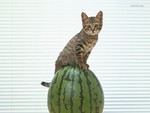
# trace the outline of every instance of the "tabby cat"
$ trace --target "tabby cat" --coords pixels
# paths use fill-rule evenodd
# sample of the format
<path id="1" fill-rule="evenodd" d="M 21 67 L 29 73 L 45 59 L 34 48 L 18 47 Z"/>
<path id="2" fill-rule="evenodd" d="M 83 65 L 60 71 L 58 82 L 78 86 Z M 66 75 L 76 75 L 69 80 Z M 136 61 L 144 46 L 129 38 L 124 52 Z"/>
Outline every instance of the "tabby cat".
<path id="1" fill-rule="evenodd" d="M 89 67 L 88 63 L 87 65 L 87 60 L 93 48 L 98 40 L 98 35 L 102 28 L 103 20 L 103 14 L 100 10 L 96 16 L 97 17 L 88 17 L 83 11 L 81 15 L 82 19 L 82 25 L 83 27 L 80 32 L 73 37 L 67 44 L 64 48 L 62 52 L 60 52 L 60 54 L 57 59 L 55 63 L 55 73 L 61 68 L 64 66 L 70 65 L 74 66 L 78 66 L 84 70 L 88 69 Z M 49 87 L 50 83 L 44 82 L 41 83 L 41 84 L 47 87 Z"/>

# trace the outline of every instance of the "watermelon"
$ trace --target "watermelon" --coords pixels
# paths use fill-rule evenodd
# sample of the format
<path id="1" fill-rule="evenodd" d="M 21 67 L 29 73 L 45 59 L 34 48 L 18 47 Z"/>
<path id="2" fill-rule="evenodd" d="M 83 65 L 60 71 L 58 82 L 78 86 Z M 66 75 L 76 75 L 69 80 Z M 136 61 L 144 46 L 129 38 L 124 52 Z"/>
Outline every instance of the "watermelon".
<path id="1" fill-rule="evenodd" d="M 48 92 L 48 108 L 50 113 L 101 113 L 103 112 L 104 100 L 104 96 L 102 88 L 100 83 L 94 73 L 90 70 L 83 70 L 78 67 L 69 66 L 65 66 L 56 73 L 50 85 Z"/>

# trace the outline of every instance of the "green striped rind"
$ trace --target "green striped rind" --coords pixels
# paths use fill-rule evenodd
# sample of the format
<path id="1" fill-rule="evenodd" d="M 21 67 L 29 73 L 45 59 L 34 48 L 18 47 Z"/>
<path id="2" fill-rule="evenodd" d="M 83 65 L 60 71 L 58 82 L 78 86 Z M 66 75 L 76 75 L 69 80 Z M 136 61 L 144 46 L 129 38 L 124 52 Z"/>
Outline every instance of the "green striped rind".
<path id="1" fill-rule="evenodd" d="M 50 113 L 102 113 L 104 104 L 104 97 L 102 88 L 98 80 L 92 71 L 88 70 L 84 71 L 80 69 L 77 67 L 66 66 L 57 72 L 54 77 L 49 88 L 48 97 L 48 106 Z"/>

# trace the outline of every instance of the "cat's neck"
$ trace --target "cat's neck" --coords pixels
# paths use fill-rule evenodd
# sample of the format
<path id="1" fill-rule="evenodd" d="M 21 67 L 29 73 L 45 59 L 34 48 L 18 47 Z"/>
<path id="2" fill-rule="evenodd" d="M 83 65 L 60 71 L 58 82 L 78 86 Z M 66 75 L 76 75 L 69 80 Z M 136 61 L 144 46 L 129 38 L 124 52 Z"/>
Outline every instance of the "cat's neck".
<path id="1" fill-rule="evenodd" d="M 85 32 L 83 29 L 79 32 L 79 35 L 85 38 L 91 38 L 98 39 L 98 35 L 89 35 L 86 33 Z"/>

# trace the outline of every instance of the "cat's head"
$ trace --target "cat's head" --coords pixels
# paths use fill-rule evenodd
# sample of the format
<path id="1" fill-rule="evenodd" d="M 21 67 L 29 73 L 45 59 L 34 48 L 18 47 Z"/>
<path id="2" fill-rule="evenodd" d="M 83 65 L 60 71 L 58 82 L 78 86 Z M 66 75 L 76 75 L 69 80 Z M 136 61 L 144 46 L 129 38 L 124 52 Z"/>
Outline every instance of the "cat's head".
<path id="1" fill-rule="evenodd" d="M 83 29 L 86 34 L 94 36 L 95 35 L 99 35 L 97 34 L 101 31 L 103 20 L 103 15 L 102 11 L 99 11 L 97 15 L 94 17 L 88 17 L 83 11 L 81 15 L 82 19 Z"/>

